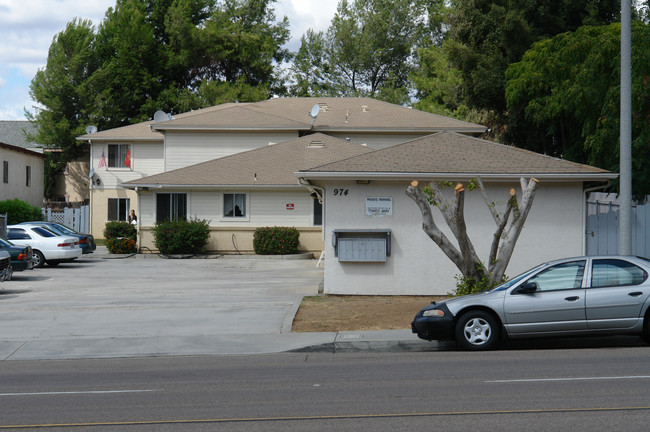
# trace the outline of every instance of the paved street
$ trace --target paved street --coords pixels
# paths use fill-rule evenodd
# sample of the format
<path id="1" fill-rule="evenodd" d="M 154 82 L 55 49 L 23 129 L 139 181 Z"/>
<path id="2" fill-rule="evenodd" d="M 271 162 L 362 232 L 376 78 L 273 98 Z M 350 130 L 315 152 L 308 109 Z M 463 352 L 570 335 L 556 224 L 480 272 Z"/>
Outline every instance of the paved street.
<path id="1" fill-rule="evenodd" d="M 0 371 L 2 415 L 0 419 L 0 429 L 29 425 L 43 429 L 98 431 L 352 431 L 371 430 L 380 432 L 441 430 L 450 431 L 647 431 L 650 418 L 650 395 L 647 390 L 650 381 L 649 346 L 611 349 L 603 348 L 501 351 L 476 353 L 452 351 L 417 353 L 289 353 L 247 356 L 209 356 L 3 362 Z"/>

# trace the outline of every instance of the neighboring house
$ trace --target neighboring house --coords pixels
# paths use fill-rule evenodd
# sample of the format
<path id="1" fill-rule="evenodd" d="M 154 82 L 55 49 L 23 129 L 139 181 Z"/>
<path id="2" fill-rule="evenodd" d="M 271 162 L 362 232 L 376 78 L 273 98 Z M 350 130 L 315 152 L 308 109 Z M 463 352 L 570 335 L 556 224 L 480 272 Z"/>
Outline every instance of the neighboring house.
<path id="1" fill-rule="evenodd" d="M 7 144 L 0 142 L 0 201 L 11 199 L 20 199 L 40 208 L 43 203 L 43 197 L 44 155 L 36 151 L 23 147 Z"/>
<path id="2" fill-rule="evenodd" d="M 52 200 L 62 202 L 81 202 L 89 200 L 89 182 L 88 178 L 89 168 L 89 155 L 87 151 L 81 157 L 74 161 L 68 163 L 64 172 L 58 174 L 55 179 L 56 186 Z M 38 153 L 56 152 L 60 150 L 47 148 L 29 139 L 30 136 L 36 135 L 37 131 L 37 127 L 31 122 L 24 120 L 0 120 L 0 142 L 27 149 Z M 43 174 L 37 180 L 43 189 L 42 184 L 44 180 Z M 43 196 L 41 195 L 38 205 L 39 207 L 43 205 Z"/>
<path id="3" fill-rule="evenodd" d="M 453 264 L 423 231 L 421 211 L 405 193 L 412 179 L 424 183 L 434 181 L 466 182 L 480 176 L 488 190 L 490 200 L 502 209 L 510 188 L 515 188 L 521 200 L 520 177 L 537 178 L 539 182 L 533 204 L 506 273 L 513 276 L 545 260 L 585 254 L 585 184 L 601 184 L 617 177 L 614 173 L 455 133 L 439 133 L 387 148 L 313 168 L 298 171 L 294 174 L 304 182 L 324 189 L 325 292 L 332 294 L 401 294 L 444 295 L 455 289 L 455 276 L 460 273 Z M 480 257 L 486 260 L 496 225 L 479 191 L 466 192 L 465 210 L 468 232 Z M 454 238 L 438 213 L 434 208 L 435 221 L 449 238 Z M 453 188 L 448 189 L 453 200 Z"/>
<path id="4" fill-rule="evenodd" d="M 229 103 L 168 117 L 160 112 L 150 121 L 85 135 L 77 139 L 89 143 L 91 168 L 91 233 L 102 238 L 105 223 L 110 220 L 125 220 L 131 208 L 142 213 L 138 205 L 138 191 L 121 186 L 142 178 L 190 166 L 199 163 L 291 140 L 319 132 L 357 144 L 363 144 L 374 149 L 385 148 L 415 138 L 441 131 L 448 131 L 479 136 L 487 130 L 482 126 L 391 104 L 368 98 L 279 98 L 255 103 Z M 254 224 L 240 219 L 242 228 L 249 230 Z M 213 227 L 223 226 L 225 222 L 212 220 Z M 251 239 L 240 239 L 240 244 L 247 244 Z M 285 197 L 276 197 L 279 203 L 285 202 Z M 159 192 L 149 190 L 151 198 Z M 154 219 L 157 215 L 142 215 Z M 232 244 L 229 251 L 236 251 Z M 310 224 L 301 228 L 308 228 L 314 225 Z"/>
<path id="5" fill-rule="evenodd" d="M 123 187 L 136 191 L 138 200 L 141 248 L 155 250 L 152 231 L 154 224 L 163 220 L 180 218 L 187 219 L 194 218 L 210 220 L 211 238 L 207 249 L 214 252 L 232 252 L 253 253 L 252 236 L 255 228 L 262 226 L 294 226 L 300 229 L 300 250 L 318 252 L 322 251 L 322 191 L 317 188 L 308 189 L 293 175 L 295 171 L 366 153 L 372 151 L 366 147 L 326 135 L 318 133 L 281 143 L 247 151 L 132 181 L 122 183 Z"/>

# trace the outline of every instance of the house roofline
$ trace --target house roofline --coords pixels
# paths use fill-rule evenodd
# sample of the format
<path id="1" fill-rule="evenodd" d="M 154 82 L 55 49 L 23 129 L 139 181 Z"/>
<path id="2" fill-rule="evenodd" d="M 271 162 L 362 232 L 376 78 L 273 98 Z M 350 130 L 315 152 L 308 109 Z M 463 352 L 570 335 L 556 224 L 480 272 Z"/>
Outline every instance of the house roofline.
<path id="1" fill-rule="evenodd" d="M 533 177 L 541 180 L 554 181 L 576 180 L 583 181 L 605 181 L 617 178 L 619 174 L 613 173 L 508 173 L 433 173 L 409 172 L 390 173 L 380 172 L 319 172 L 299 171 L 294 173 L 295 176 L 303 179 L 324 180 L 353 180 L 357 179 L 372 180 L 412 180 L 416 179 L 425 181 L 428 180 L 471 180 L 478 177 L 488 180 L 497 181 L 509 181 L 523 177 Z"/>
<path id="2" fill-rule="evenodd" d="M 131 183 L 127 184 L 123 183 L 117 186 L 128 189 L 143 188 L 148 188 L 150 191 L 160 189 L 280 189 L 303 188 L 303 186 L 298 183 L 292 185 L 280 184 L 271 185 L 249 184 L 240 185 L 218 184 L 211 185 L 199 184 L 185 184 L 181 185 L 177 184 L 165 184 Z"/>

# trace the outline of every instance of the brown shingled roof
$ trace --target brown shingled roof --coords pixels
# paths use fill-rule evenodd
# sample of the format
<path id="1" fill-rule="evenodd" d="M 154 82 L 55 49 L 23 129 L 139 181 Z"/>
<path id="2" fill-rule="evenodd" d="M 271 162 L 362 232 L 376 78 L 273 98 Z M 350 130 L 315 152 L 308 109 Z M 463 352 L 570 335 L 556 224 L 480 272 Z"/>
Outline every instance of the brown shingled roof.
<path id="1" fill-rule="evenodd" d="M 392 104 L 369 98 L 337 97 L 314 97 L 310 98 L 278 98 L 252 103 L 231 104 L 228 108 L 217 111 L 201 113 L 156 124 L 154 129 L 240 129 L 288 129 L 311 130 L 315 132 L 354 131 L 387 131 L 418 132 L 453 131 L 471 133 L 482 133 L 487 129 L 483 126 Z M 319 105 L 319 112 L 315 120 L 309 115 L 314 105 Z"/>
<path id="2" fill-rule="evenodd" d="M 298 185 L 298 179 L 292 174 L 298 170 L 320 165 L 343 158 L 355 156 L 371 151 L 365 147 L 323 134 L 312 134 L 294 140 L 240 153 L 124 183 L 125 187 L 166 185 L 171 186 L 215 186 L 224 185 L 291 186 Z"/>
<path id="3" fill-rule="evenodd" d="M 278 98 L 252 103 L 228 103 L 175 115 L 173 119 L 160 122 L 148 121 L 89 134 L 76 138 L 81 141 L 92 140 L 153 140 L 162 141 L 164 136 L 158 131 L 169 130 L 285 130 L 323 132 L 380 132 L 431 133 L 441 131 L 451 131 L 474 134 L 482 133 L 487 129 L 483 126 L 384 102 L 369 98 L 336 97 L 316 97 L 312 98 Z M 309 115 L 314 105 L 319 105 L 319 112 L 315 120 Z"/>
<path id="4" fill-rule="evenodd" d="M 305 170 L 300 175 L 309 178 L 324 177 L 323 173 L 371 173 L 379 175 L 388 173 L 454 174 L 485 175 L 522 175 L 526 174 L 541 175 L 580 175 L 612 178 L 617 176 L 606 170 L 543 155 L 530 151 L 456 133 L 441 132 L 390 147 Z"/>

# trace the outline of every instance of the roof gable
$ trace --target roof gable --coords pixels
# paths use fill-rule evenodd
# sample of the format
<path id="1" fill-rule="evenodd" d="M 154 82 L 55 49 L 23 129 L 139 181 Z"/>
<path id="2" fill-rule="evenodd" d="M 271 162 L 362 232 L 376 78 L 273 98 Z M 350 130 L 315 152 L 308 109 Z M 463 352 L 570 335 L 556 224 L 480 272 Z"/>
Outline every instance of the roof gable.
<path id="1" fill-rule="evenodd" d="M 447 175 L 494 176 L 549 175 L 566 176 L 575 175 L 616 177 L 611 172 L 598 168 L 543 155 L 530 151 L 456 133 L 441 132 L 376 151 L 301 171 L 300 175 L 309 178 L 316 178 L 325 173 L 333 174 L 354 173 L 393 174 L 421 174 L 442 176 Z"/>

